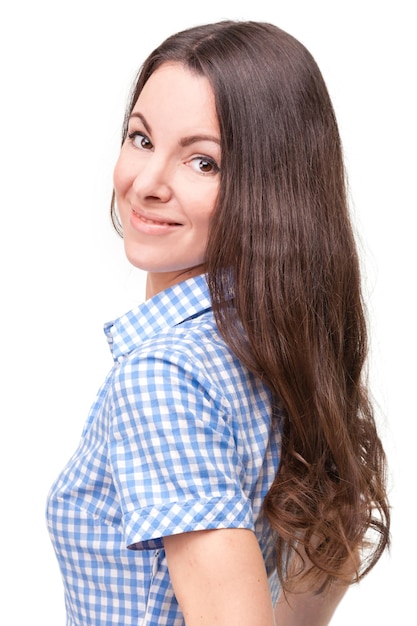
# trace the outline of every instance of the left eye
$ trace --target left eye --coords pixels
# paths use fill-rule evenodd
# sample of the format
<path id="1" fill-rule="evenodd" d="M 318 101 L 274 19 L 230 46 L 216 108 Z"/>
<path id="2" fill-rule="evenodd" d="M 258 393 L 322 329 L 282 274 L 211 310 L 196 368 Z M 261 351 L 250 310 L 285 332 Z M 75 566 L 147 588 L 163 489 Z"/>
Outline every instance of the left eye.
<path id="1" fill-rule="evenodd" d="M 207 157 L 198 156 L 194 158 L 190 161 L 191 167 L 196 171 L 205 174 L 213 174 L 219 172 L 219 168 L 215 161 Z"/>
<path id="2" fill-rule="evenodd" d="M 136 147 L 146 150 L 150 150 L 153 147 L 151 142 L 147 136 L 142 133 L 138 131 L 136 131 L 129 134 L 129 138 Z"/>

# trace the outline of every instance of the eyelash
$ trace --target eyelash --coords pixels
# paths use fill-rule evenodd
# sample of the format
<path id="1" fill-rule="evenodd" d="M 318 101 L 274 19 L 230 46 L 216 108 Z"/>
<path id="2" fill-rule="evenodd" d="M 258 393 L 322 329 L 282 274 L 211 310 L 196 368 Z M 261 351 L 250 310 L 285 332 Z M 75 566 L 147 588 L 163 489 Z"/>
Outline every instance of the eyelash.
<path id="1" fill-rule="evenodd" d="M 131 133 L 127 135 L 133 144 L 136 137 L 141 137 L 145 140 L 148 141 L 150 146 L 152 146 L 152 144 L 149 138 L 143 133 L 139 131 L 134 131 Z"/>
<path id="2" fill-rule="evenodd" d="M 211 172 L 205 172 L 201 170 L 199 171 L 203 174 L 217 174 L 220 170 L 219 166 L 217 164 L 214 159 L 202 155 L 198 155 L 194 157 L 189 161 L 192 162 L 197 161 L 204 162 L 209 165 L 213 168 Z"/>
<path id="3" fill-rule="evenodd" d="M 200 170 L 200 173 L 209 175 L 210 174 L 216 174 L 221 171 L 218 165 L 215 160 L 210 157 L 202 155 L 195 155 L 189 162 L 202 161 L 209 165 L 213 168 L 211 172 L 205 172 Z M 128 137 L 135 146 L 135 138 L 140 137 L 144 140 L 148 142 L 148 146 L 152 147 L 152 143 L 147 135 L 139 131 L 134 131 L 130 133 L 129 132 Z M 140 146 L 141 149 L 145 150 L 150 149 L 143 146 Z"/>

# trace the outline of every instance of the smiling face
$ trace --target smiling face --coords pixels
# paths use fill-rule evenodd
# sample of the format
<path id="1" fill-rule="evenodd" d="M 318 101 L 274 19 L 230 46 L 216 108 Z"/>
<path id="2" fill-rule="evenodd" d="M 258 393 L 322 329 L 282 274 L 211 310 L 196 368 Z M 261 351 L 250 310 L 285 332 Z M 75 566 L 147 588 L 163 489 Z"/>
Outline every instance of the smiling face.
<path id="1" fill-rule="evenodd" d="M 135 266 L 148 272 L 147 297 L 187 278 L 203 273 L 210 218 L 213 212 L 219 190 L 220 146 L 220 133 L 215 109 L 214 94 L 207 79 L 190 71 L 179 64 L 163 64 L 154 72 L 145 85 L 131 113 L 127 134 L 114 170 L 114 186 L 117 205 L 123 230 L 125 250 L 128 259 Z"/>

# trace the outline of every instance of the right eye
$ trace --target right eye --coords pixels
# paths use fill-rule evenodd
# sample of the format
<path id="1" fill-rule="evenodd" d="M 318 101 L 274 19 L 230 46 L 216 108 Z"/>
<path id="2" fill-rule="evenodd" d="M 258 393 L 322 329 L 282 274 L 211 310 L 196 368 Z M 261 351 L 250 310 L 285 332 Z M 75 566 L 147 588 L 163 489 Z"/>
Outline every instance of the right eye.
<path id="1" fill-rule="evenodd" d="M 145 150 L 149 150 L 153 147 L 151 142 L 147 136 L 142 133 L 138 131 L 131 132 L 128 136 L 132 143 L 138 148 Z"/>

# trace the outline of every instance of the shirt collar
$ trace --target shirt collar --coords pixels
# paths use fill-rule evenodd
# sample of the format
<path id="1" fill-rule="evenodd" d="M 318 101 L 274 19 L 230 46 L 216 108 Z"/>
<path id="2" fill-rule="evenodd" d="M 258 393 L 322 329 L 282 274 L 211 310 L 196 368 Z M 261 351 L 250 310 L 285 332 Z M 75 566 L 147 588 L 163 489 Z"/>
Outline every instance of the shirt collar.
<path id="1" fill-rule="evenodd" d="M 173 327 L 192 317 L 196 316 L 206 310 L 211 308 L 211 302 L 206 280 L 204 275 L 199 275 L 177 284 L 161 292 L 133 309 L 119 318 L 104 325 L 104 330 L 114 360 L 116 361 L 124 355 L 128 354 L 141 343 L 164 329 Z"/>

